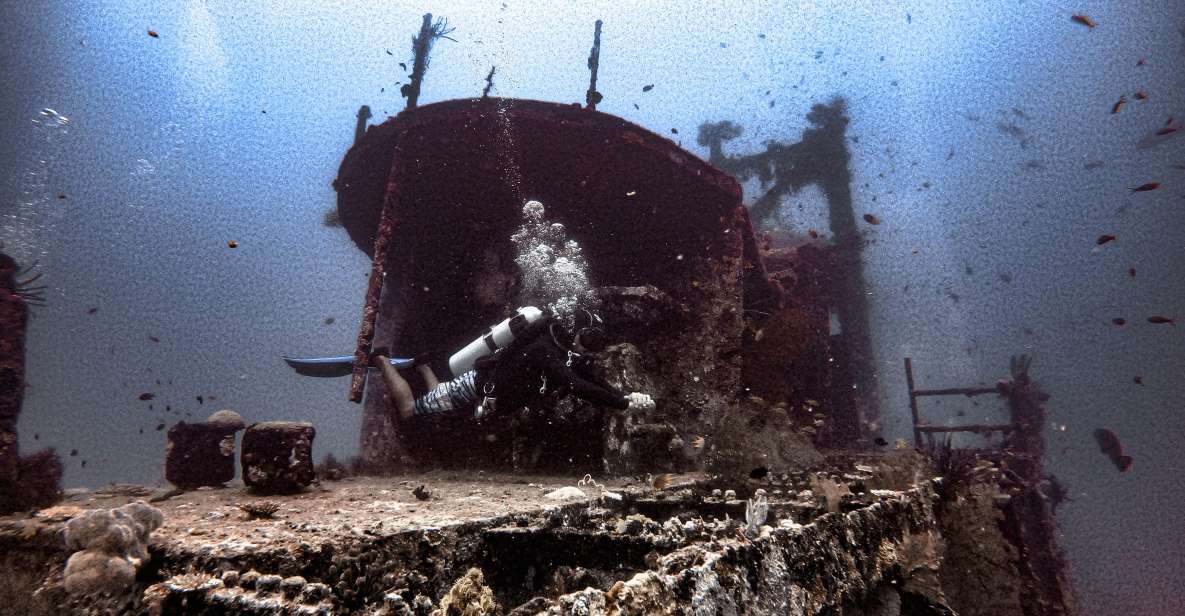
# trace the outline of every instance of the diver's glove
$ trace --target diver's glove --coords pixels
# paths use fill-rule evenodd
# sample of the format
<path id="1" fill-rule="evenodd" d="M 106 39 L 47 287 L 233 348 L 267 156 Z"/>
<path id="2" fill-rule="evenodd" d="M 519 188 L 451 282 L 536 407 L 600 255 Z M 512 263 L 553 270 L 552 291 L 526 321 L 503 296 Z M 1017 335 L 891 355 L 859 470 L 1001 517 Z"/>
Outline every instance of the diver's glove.
<path id="1" fill-rule="evenodd" d="M 625 396 L 629 404 L 628 410 L 650 410 L 655 408 L 655 403 L 652 397 L 646 394 L 639 392 L 633 392 Z"/>

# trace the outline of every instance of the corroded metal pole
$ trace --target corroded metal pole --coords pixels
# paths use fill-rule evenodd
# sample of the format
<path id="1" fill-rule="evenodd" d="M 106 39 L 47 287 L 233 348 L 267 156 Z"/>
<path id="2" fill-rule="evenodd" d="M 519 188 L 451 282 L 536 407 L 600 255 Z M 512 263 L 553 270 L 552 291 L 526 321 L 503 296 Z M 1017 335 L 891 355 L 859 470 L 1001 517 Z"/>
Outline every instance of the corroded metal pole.
<path id="1" fill-rule="evenodd" d="M 427 58 L 434 36 L 432 24 L 432 14 L 428 13 L 423 16 L 421 29 L 418 37 L 413 38 L 413 67 L 408 86 L 405 91 L 407 99 L 406 108 L 411 109 L 417 106 L 423 79 L 427 66 Z"/>
<path id="2" fill-rule="evenodd" d="M 591 73 L 590 84 L 586 94 L 586 105 L 588 109 L 595 110 L 597 105 L 603 97 L 596 89 L 597 76 L 599 65 L 600 42 L 601 36 L 602 20 L 597 20 L 595 23 L 594 43 L 592 47 L 588 61 L 588 67 Z"/>
<path id="3" fill-rule="evenodd" d="M 385 276 L 385 267 L 389 244 L 398 220 L 396 213 L 399 204 L 398 163 L 401 151 L 401 137 L 397 138 L 383 204 L 376 233 L 373 261 L 364 304 L 361 324 L 356 343 L 355 360 L 348 399 L 358 404 L 362 401 L 369 364 L 369 354 L 375 331 L 375 323 Z"/>

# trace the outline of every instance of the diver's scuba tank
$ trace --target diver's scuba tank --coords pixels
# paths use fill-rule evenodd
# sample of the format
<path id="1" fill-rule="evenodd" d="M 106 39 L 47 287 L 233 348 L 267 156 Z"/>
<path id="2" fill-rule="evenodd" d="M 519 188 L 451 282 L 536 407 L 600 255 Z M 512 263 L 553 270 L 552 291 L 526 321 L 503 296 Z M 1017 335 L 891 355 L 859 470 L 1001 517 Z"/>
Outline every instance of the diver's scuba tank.
<path id="1" fill-rule="evenodd" d="M 450 371 L 454 377 L 458 376 L 473 369 L 477 359 L 492 354 L 499 349 L 505 347 L 525 332 L 533 325 L 543 320 L 546 315 L 544 311 L 532 306 L 518 308 L 516 315 L 505 320 L 490 328 L 482 335 L 451 356 L 448 363 Z"/>

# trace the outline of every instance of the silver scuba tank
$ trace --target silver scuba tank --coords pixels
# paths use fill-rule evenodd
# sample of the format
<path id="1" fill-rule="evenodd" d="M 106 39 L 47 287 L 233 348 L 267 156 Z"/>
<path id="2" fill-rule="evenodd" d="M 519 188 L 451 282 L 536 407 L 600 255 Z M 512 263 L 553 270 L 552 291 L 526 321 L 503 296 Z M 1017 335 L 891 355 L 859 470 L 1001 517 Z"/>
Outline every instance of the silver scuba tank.
<path id="1" fill-rule="evenodd" d="M 525 331 L 528 327 L 544 318 L 544 312 L 534 306 L 526 306 L 518 309 L 517 314 L 487 329 L 485 333 L 449 357 L 449 368 L 454 378 L 473 369 L 477 359 L 492 354 L 497 350 L 508 345 Z"/>

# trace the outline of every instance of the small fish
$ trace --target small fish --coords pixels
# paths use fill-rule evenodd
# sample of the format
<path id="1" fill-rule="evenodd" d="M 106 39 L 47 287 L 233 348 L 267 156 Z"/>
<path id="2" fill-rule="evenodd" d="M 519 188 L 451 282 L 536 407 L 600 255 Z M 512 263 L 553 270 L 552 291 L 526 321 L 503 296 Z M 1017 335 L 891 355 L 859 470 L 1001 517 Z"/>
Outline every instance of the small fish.
<path id="1" fill-rule="evenodd" d="M 1175 325 L 1175 320 L 1171 318 L 1160 316 L 1151 316 L 1147 318 L 1147 322 L 1154 324 L 1166 324 Z"/>
<path id="2" fill-rule="evenodd" d="M 1135 277 L 1137 272 L 1135 267 L 1129 267 L 1128 272 L 1129 276 L 1134 278 Z"/>
<path id="3" fill-rule="evenodd" d="M 1121 95 L 1120 99 L 1113 105 L 1111 112 L 1112 114 L 1116 114 L 1120 112 L 1122 108 L 1126 105 L 1127 101 L 1126 97 Z"/>
<path id="4" fill-rule="evenodd" d="M 669 473 L 665 473 L 653 477 L 651 481 L 651 485 L 654 490 L 662 490 L 669 486 L 674 479 L 674 475 Z"/>
<path id="5" fill-rule="evenodd" d="M 863 219 L 869 224 L 874 225 L 879 225 L 880 223 L 879 218 L 872 214 L 868 213 L 863 215 Z"/>
<path id="6" fill-rule="evenodd" d="M 155 38 L 159 38 L 159 34 L 156 31 L 152 30 L 148 30 L 147 33 L 150 37 Z"/>
<path id="7" fill-rule="evenodd" d="M 813 239 L 817 239 L 819 238 L 819 234 L 816 230 L 812 229 L 809 229 L 808 232 L 809 236 Z"/>
<path id="8" fill-rule="evenodd" d="M 1133 462 L 1132 457 L 1124 454 L 1122 444 L 1118 436 L 1111 430 L 1104 428 L 1099 428 L 1094 431 L 1094 437 L 1099 446 L 1101 452 L 1107 455 L 1120 472 L 1125 472 L 1129 470 Z"/>
<path id="9" fill-rule="evenodd" d="M 1117 239 L 1115 235 L 1105 234 L 1099 236 L 1096 241 L 1097 245 L 1103 245 Z"/>
<path id="10" fill-rule="evenodd" d="M 331 325 L 335 322 L 335 318 L 333 317 L 329 317 L 324 320 L 324 324 L 327 325 Z"/>
<path id="11" fill-rule="evenodd" d="M 888 441 L 881 437 L 876 437 L 873 442 L 879 447 L 883 447 L 888 445 Z"/>
<path id="12" fill-rule="evenodd" d="M 671 128 L 670 130 L 672 134 L 678 134 L 678 132 L 677 128 Z"/>
<path id="13" fill-rule="evenodd" d="M 82 468 L 86 468 L 87 464 L 87 459 L 86 461 L 85 459 L 81 461 L 81 466 Z"/>
<path id="14" fill-rule="evenodd" d="M 754 334 L 754 342 L 756 342 L 760 341 L 763 337 L 763 329 L 758 329 Z"/>
<path id="15" fill-rule="evenodd" d="M 1133 378 L 1133 382 L 1138 385 L 1142 385 L 1144 384 L 1142 376 L 1134 376 Z"/>
<path id="16" fill-rule="evenodd" d="M 643 92 L 647 92 L 651 91 L 654 87 L 654 84 L 650 84 L 643 86 L 642 90 Z"/>
<path id="17" fill-rule="evenodd" d="M 57 198 L 63 200 L 67 198 L 68 197 L 64 194 L 66 193 L 58 193 Z"/>
<path id="18" fill-rule="evenodd" d="M 1146 100 L 1150 97 L 1149 96 L 1146 91 L 1141 90 L 1134 94 L 1134 98 L 1141 101 Z"/>
<path id="19" fill-rule="evenodd" d="M 894 442 L 894 449 L 899 450 L 904 450 L 909 448 L 908 442 L 903 438 L 897 438 Z"/>
<path id="20" fill-rule="evenodd" d="M 820 406 L 819 402 L 815 400 L 811 399 L 808 399 L 804 401 L 805 405 L 812 408 L 816 408 Z"/>
<path id="21" fill-rule="evenodd" d="M 88 309 L 87 313 L 89 314 L 93 314 L 97 313 L 98 309 L 97 307 L 93 307 L 89 309 Z"/>
<path id="22" fill-rule="evenodd" d="M 157 337 L 153 335 L 149 335 L 148 338 L 151 341 L 155 343 L 159 343 L 160 339 Z"/>
<path id="23" fill-rule="evenodd" d="M 755 468 L 750 471 L 749 478 L 758 480 L 765 477 L 769 474 L 769 470 L 766 466 L 761 466 Z"/>
<path id="24" fill-rule="evenodd" d="M 1112 319 L 1112 323 L 1118 326 L 1122 326 L 1126 324 L 1126 320 L 1121 317 L 1117 317 Z"/>
<path id="25" fill-rule="evenodd" d="M 1179 127 L 1169 126 L 1160 128 L 1154 133 L 1158 136 L 1162 136 L 1171 134 L 1177 132 L 1179 129 Z"/>
<path id="26" fill-rule="evenodd" d="M 155 428 L 156 431 L 162 431 L 165 427 L 166 423 L 158 423 L 158 424 Z"/>
<path id="27" fill-rule="evenodd" d="M 388 49 L 389 50 L 385 50 L 388 56 L 389 55 L 393 55 L 392 52 Z"/>
<path id="28" fill-rule="evenodd" d="M 431 493 L 424 485 L 420 485 L 412 490 L 412 494 L 419 500 L 424 501 L 429 500 L 433 497 Z"/>
<path id="29" fill-rule="evenodd" d="M 401 69 L 406 70 L 407 70 L 407 67 L 405 63 L 401 62 L 400 61 L 399 65 Z"/>
<path id="30" fill-rule="evenodd" d="M 703 436 L 696 436 L 691 439 L 691 447 L 694 449 L 702 449 L 704 446 L 705 440 Z"/>
<path id="31" fill-rule="evenodd" d="M 78 450 L 76 449 L 72 449 L 69 454 L 72 458 L 73 457 L 78 455 Z"/>
<path id="32" fill-rule="evenodd" d="M 196 399 L 199 403 L 200 404 L 204 404 L 204 401 L 203 396 L 199 395 L 195 397 L 197 398 Z"/>
<path id="33" fill-rule="evenodd" d="M 1128 187 L 1133 192 L 1145 192 L 1155 190 L 1160 188 L 1161 184 L 1158 182 L 1149 182 L 1136 187 Z"/>
<path id="34" fill-rule="evenodd" d="M 229 248 L 236 248 L 238 247 L 238 243 L 237 241 L 232 239 L 227 242 L 228 249 Z"/>
<path id="35" fill-rule="evenodd" d="M 637 103 L 634 103 L 633 106 L 634 106 L 636 110 L 640 110 L 640 108 Z"/>
<path id="36" fill-rule="evenodd" d="M 1076 14 L 1071 17 L 1072 21 L 1073 21 L 1086 26 L 1089 28 L 1093 29 L 1097 24 L 1093 19 L 1088 16 L 1081 14 Z"/>
<path id="37" fill-rule="evenodd" d="M 1147 60 L 1145 58 L 1141 58 L 1137 61 L 1136 65 L 1139 66 L 1143 66 L 1147 64 Z"/>
<path id="38" fill-rule="evenodd" d="M 149 392 L 146 392 L 139 395 L 139 400 L 146 401 L 154 399 L 155 395 Z"/>

